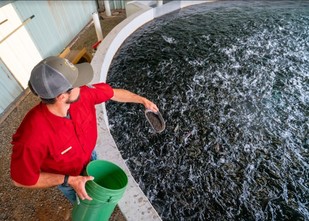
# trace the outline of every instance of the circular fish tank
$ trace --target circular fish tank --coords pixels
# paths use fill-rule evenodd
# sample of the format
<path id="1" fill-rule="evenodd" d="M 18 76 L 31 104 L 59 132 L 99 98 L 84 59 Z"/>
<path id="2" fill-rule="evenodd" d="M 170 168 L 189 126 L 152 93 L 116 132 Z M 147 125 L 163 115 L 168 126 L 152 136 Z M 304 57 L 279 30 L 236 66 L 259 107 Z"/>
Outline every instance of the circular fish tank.
<path id="1" fill-rule="evenodd" d="M 146 120 L 143 106 L 135 104 L 108 102 L 106 106 L 111 132 L 132 174 L 163 220 L 309 220 L 309 121 L 309 1 L 221 1 L 192 6 L 166 15 L 152 21 L 143 26 L 127 39 L 115 56 L 108 74 L 107 82 L 117 88 L 125 88 L 148 98 L 157 104 L 165 121 L 165 131 L 156 133 Z"/>

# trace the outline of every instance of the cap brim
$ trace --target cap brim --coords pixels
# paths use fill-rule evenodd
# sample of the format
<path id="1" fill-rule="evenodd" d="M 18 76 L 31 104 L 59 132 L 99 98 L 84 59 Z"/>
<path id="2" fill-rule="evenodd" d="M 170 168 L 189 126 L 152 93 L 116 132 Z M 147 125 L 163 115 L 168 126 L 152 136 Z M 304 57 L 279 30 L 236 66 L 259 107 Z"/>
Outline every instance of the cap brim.
<path id="1" fill-rule="evenodd" d="M 92 66 L 88 63 L 80 63 L 82 64 L 78 64 L 74 65 L 78 68 L 78 76 L 74 84 L 73 83 L 73 87 L 79 87 L 87 84 L 91 82 L 93 78 L 94 75 Z"/>

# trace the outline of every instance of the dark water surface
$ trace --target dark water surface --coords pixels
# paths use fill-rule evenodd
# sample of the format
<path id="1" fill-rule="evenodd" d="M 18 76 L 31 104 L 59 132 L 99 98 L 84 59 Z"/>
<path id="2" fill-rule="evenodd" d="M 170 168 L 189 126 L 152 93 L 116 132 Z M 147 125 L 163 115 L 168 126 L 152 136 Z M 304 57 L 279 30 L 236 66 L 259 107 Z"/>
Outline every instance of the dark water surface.
<path id="1" fill-rule="evenodd" d="M 166 122 L 166 130 L 160 134 L 155 134 L 144 116 L 144 110 L 142 105 L 108 103 L 107 108 L 112 134 L 133 175 L 164 221 L 166 220 L 309 220 L 309 138 L 308 134 L 309 96 L 309 1 L 242 2 L 233 1 L 198 5 L 183 9 L 155 20 L 142 27 L 127 40 L 115 58 L 109 73 L 108 81 L 112 86 L 125 88 L 145 96 L 154 101 L 159 107 Z"/>

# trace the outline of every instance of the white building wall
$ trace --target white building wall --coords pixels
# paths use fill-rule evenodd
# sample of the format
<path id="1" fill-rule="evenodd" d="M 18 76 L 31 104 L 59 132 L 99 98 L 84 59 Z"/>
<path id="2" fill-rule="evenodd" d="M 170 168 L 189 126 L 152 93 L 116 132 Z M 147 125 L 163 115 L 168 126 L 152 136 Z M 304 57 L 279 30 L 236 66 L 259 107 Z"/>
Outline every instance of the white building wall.
<path id="1" fill-rule="evenodd" d="M 39 62 L 42 58 L 24 26 L 20 28 L 0 44 L 0 56 L 3 61 L 10 71 L 21 85 L 24 89 L 27 88 L 28 78 L 29 80 L 30 73 L 34 65 Z M 13 8 L 12 4 L 8 4 L 0 8 L 0 21 L 8 20 L 0 25 L 0 41 L 12 32 L 19 26 L 24 22 L 20 20 L 18 15 Z M 30 20 L 29 23 L 33 21 Z"/>

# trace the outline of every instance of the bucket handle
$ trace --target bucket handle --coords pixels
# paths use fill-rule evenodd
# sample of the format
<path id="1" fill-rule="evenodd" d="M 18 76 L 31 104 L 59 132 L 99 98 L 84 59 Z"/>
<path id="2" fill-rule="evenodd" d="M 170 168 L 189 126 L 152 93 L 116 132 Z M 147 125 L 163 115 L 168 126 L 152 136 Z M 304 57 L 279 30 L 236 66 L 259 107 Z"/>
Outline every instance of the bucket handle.
<path id="1" fill-rule="evenodd" d="M 110 198 L 106 201 L 109 202 L 110 202 L 112 198 L 112 196 L 110 196 Z"/>
<path id="2" fill-rule="evenodd" d="M 117 203 L 119 200 L 119 198 L 115 197 L 117 198 L 114 198 L 111 196 L 110 195 L 109 199 L 106 200 L 107 203 Z"/>

